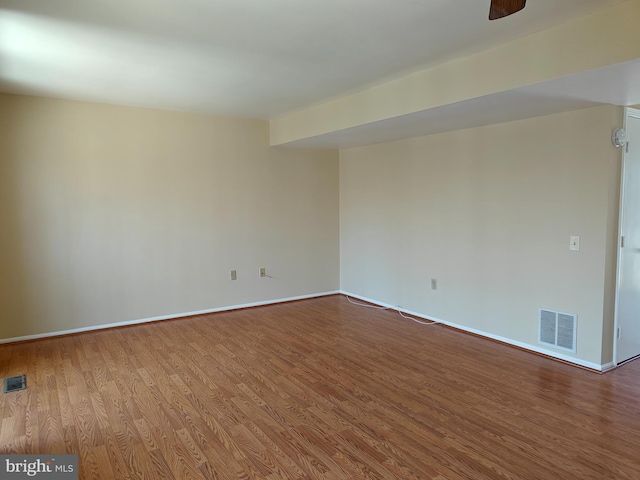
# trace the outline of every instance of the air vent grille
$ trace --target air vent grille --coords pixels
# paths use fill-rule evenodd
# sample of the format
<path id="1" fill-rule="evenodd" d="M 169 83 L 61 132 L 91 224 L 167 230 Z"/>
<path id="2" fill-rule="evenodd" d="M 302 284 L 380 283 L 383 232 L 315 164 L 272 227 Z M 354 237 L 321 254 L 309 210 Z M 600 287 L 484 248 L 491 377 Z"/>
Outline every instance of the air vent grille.
<path id="1" fill-rule="evenodd" d="M 565 313 L 547 309 L 540 309 L 539 314 L 539 343 L 552 346 L 575 353 L 576 351 L 577 316 L 574 314 Z"/>
<path id="2" fill-rule="evenodd" d="M 26 388 L 26 375 L 21 375 L 19 376 L 5 378 L 3 392 L 8 393 L 15 391 L 22 390 Z"/>

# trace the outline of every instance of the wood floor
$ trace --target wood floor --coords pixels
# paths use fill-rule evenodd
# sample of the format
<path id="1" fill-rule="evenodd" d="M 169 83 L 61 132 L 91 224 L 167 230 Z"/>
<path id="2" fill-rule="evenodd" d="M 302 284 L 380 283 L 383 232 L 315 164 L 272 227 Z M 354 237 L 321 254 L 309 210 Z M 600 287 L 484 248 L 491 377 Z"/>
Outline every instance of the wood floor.
<path id="1" fill-rule="evenodd" d="M 0 453 L 79 453 L 81 479 L 454 479 L 640 479 L 640 362 L 635 361 L 603 376 L 439 326 L 421 326 L 392 313 L 350 305 L 344 297 L 334 296 L 292 303 L 97 332 L 0 347 L 0 375 L 4 377 L 27 373 L 28 390 L 0 396 Z"/>

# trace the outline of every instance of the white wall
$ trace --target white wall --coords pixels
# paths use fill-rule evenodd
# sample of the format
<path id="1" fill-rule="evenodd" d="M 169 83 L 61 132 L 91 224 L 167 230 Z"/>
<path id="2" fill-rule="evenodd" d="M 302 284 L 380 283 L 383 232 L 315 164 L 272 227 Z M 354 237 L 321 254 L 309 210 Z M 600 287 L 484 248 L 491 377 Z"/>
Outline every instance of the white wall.
<path id="1" fill-rule="evenodd" d="M 269 148 L 268 122 L 0 94 L 0 339 L 71 329 L 337 290 L 339 286 L 338 152 Z M 273 279 L 258 279 L 258 268 L 265 267 Z M 238 281 L 229 281 L 230 269 L 237 269 Z"/>
<path id="2" fill-rule="evenodd" d="M 538 346 L 537 317 L 540 306 L 578 314 L 577 359 L 599 366 L 611 360 L 610 338 L 613 325 L 613 298 L 620 154 L 610 143 L 611 130 L 622 123 L 622 109 L 606 106 L 545 117 L 340 151 L 340 219 L 341 287 L 344 291 L 529 345 Z M 581 252 L 569 251 L 569 235 L 581 236 Z M 438 291 L 430 289 L 430 278 L 438 279 Z"/>

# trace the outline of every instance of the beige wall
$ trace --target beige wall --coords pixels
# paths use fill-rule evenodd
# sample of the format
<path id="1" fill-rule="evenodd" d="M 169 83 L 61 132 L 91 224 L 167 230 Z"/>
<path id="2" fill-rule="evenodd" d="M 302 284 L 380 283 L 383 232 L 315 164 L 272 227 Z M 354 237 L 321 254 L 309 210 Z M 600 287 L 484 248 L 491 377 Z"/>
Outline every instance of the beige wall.
<path id="1" fill-rule="evenodd" d="M 338 152 L 270 149 L 268 122 L 27 97 L 0 95 L 0 297 L 0 338 L 8 338 L 337 290 L 339 286 Z M 274 279 L 258 279 L 258 268 L 265 266 Z M 237 269 L 239 278 L 234 283 L 229 280 L 229 269 Z"/>
<path id="2" fill-rule="evenodd" d="M 538 308 L 543 307 L 578 314 L 577 358 L 596 365 L 611 361 L 611 343 L 620 152 L 610 144 L 611 129 L 622 123 L 622 108 L 600 107 L 574 112 L 340 151 L 340 170 L 341 288 L 345 291 L 536 347 Z M 581 252 L 569 251 L 569 235 L 581 236 Z M 439 290 L 430 290 L 430 278 L 438 279 Z"/>
<path id="3" fill-rule="evenodd" d="M 537 346 L 537 308 L 547 307 L 579 314 L 577 358 L 597 365 L 611 360 L 620 152 L 610 145 L 610 131 L 622 123 L 622 108 L 605 107 L 341 151 L 339 195 L 337 152 L 269 148 L 267 122 L 0 94 L 0 339 L 72 329 L 331 291 L 341 289 L 533 346 Z M 568 235 L 581 235 L 582 252 L 568 252 Z M 264 265 L 274 279 L 259 279 L 256 271 Z M 229 269 L 238 269 L 239 280 L 229 281 Z M 439 290 L 430 290 L 430 278 L 438 278 Z"/>

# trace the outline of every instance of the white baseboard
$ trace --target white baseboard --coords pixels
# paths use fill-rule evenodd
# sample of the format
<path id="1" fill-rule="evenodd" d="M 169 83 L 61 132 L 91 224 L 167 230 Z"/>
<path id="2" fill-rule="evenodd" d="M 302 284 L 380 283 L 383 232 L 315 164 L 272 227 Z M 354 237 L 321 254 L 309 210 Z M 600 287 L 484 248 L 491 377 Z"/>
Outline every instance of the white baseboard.
<path id="1" fill-rule="evenodd" d="M 333 295 L 341 293 L 340 291 L 331 291 L 314 294 L 262 301 L 244 304 L 213 308 L 211 309 L 166 315 L 147 318 L 79 328 L 67 330 L 50 332 L 4 339 L 0 339 L 0 344 L 11 343 L 45 338 L 92 331 L 147 323 L 164 320 L 175 319 L 206 314 L 274 304 L 319 297 Z"/>
<path id="2" fill-rule="evenodd" d="M 613 362 L 609 362 L 602 365 L 602 372 L 605 372 L 616 368 L 616 364 L 612 361 Z"/>
<path id="3" fill-rule="evenodd" d="M 586 361 L 557 352 L 549 350 L 525 343 L 458 324 L 450 322 L 445 320 L 400 308 L 399 310 L 404 313 L 410 315 L 420 318 L 437 322 L 457 329 L 504 343 L 561 360 L 570 363 L 601 372 L 603 372 L 613 367 L 613 362 L 605 364 L 598 364 Z M 377 305 L 393 309 L 398 310 L 397 306 L 388 304 L 372 299 L 341 290 L 340 293 L 357 299 Z"/>
<path id="4" fill-rule="evenodd" d="M 159 321 L 241 309 L 320 297 L 338 294 L 347 295 L 354 298 L 377 305 L 393 309 L 397 309 L 396 305 L 392 305 L 345 291 L 337 290 L 313 294 L 255 302 L 214 308 L 210 309 L 166 315 L 79 328 L 60 331 L 56 331 L 24 336 L 0 339 L 0 344 L 11 343 L 72 334 Z M 401 308 L 403 313 L 427 320 L 435 321 L 454 328 L 498 341 L 524 349 L 551 357 L 594 370 L 604 372 L 615 367 L 615 363 L 597 364 L 549 350 L 468 327 L 437 318 Z"/>

